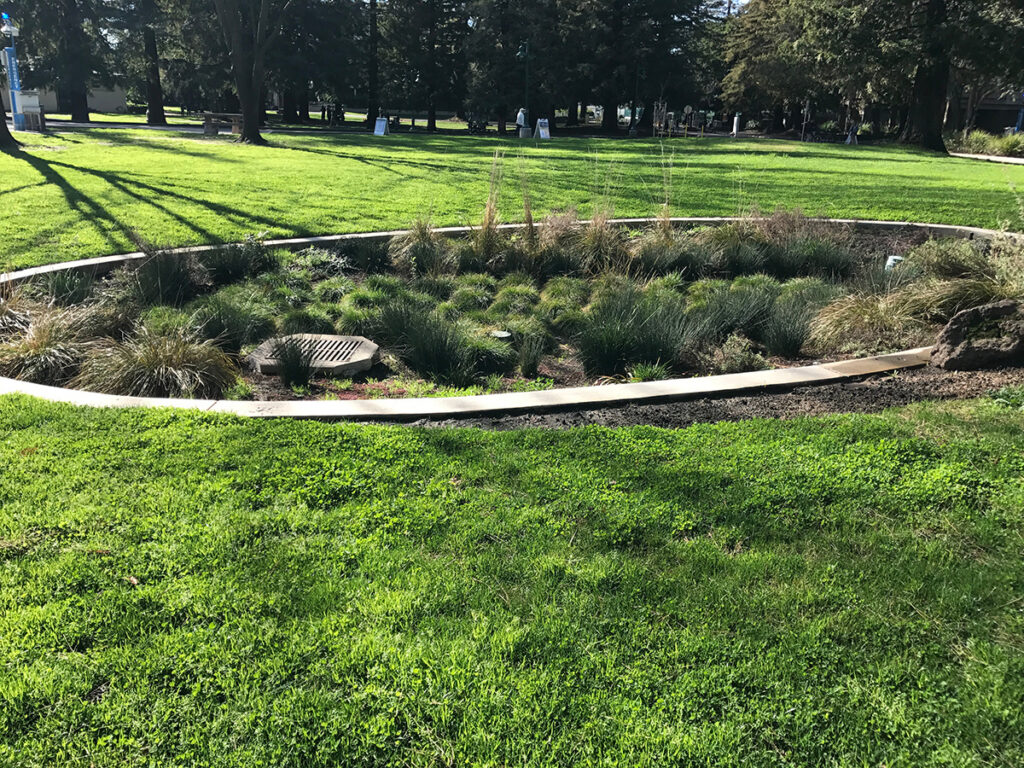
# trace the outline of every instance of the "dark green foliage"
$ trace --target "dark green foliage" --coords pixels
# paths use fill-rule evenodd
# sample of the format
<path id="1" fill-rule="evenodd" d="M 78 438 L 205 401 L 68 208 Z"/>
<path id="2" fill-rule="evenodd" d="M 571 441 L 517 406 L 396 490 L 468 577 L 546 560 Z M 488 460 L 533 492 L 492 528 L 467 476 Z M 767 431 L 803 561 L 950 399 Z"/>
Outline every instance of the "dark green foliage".
<path id="1" fill-rule="evenodd" d="M 295 254 L 290 267 L 307 271 L 311 279 L 315 282 L 341 277 L 352 269 L 349 259 L 335 250 L 313 246 L 302 250 Z"/>
<path id="2" fill-rule="evenodd" d="M 490 305 L 492 298 L 492 294 L 484 286 L 466 286 L 456 289 L 450 298 L 451 305 L 459 311 L 469 311 L 485 309 Z"/>
<path id="3" fill-rule="evenodd" d="M 473 361 L 476 373 L 483 376 L 494 374 L 509 375 L 514 371 L 517 363 L 517 356 L 516 351 L 508 341 L 495 338 L 485 334 L 466 333 L 466 343 Z"/>
<path id="4" fill-rule="evenodd" d="M 189 330 L 156 335 L 144 327 L 140 327 L 135 335 L 123 341 L 103 340 L 91 344 L 78 375 L 72 383 L 74 387 L 113 394 L 147 397 L 174 397 L 219 398 L 224 390 L 234 385 L 237 377 L 237 369 L 230 357 L 212 342 L 198 339 Z"/>
<path id="5" fill-rule="evenodd" d="M 180 305 L 208 287 L 210 283 L 209 275 L 194 254 L 155 251 L 117 271 L 112 279 L 111 292 L 116 296 L 145 305 L 158 304 Z"/>
<path id="6" fill-rule="evenodd" d="M 355 285 L 349 278 L 338 276 L 329 278 L 317 284 L 314 288 L 314 295 L 318 301 L 328 303 L 335 303 L 339 302 L 354 289 Z"/>
<path id="7" fill-rule="evenodd" d="M 42 292 L 55 303 L 61 306 L 68 306 L 81 303 L 91 296 L 95 283 L 95 279 L 92 273 L 86 270 L 63 270 L 50 273 L 42 280 Z"/>
<path id="8" fill-rule="evenodd" d="M 675 272 L 679 273 L 687 280 L 696 280 L 710 271 L 714 258 L 714 253 L 705 243 L 696 238 L 673 232 L 668 233 L 660 228 L 642 233 L 632 244 L 632 258 L 629 271 L 640 278 L 648 278 Z"/>
<path id="9" fill-rule="evenodd" d="M 662 296 L 647 295 L 634 285 L 604 292 L 591 306 L 577 341 L 580 357 L 589 374 L 616 374 L 625 372 L 632 363 L 664 363 L 671 366 L 678 363 L 688 337 L 684 302 L 681 296 L 671 301 Z"/>
<path id="10" fill-rule="evenodd" d="M 285 386 L 294 387 L 306 387 L 312 379 L 312 354 L 309 348 L 292 339 L 284 338 L 276 340 L 272 347 L 271 353 L 277 364 L 277 374 Z"/>
<path id="11" fill-rule="evenodd" d="M 770 354 L 790 357 L 798 355 L 810 335 L 810 325 L 818 310 L 834 299 L 842 291 L 838 287 L 814 278 L 799 278 L 788 282 L 783 286 L 765 321 L 760 333 L 761 340 Z"/>
<path id="12" fill-rule="evenodd" d="M 511 315 L 521 315 L 528 314 L 539 300 L 540 294 L 532 285 L 520 284 L 513 284 L 501 288 L 496 295 L 488 311 L 491 316 L 496 318 Z"/>
<path id="13" fill-rule="evenodd" d="M 193 326 L 193 319 L 189 313 L 177 308 L 161 305 L 157 305 L 142 312 L 138 321 L 150 332 L 157 335 L 165 335 L 183 331 Z"/>
<path id="14" fill-rule="evenodd" d="M 369 238 L 357 237 L 341 240 L 334 246 L 334 250 L 338 257 L 345 260 L 353 269 L 367 273 L 379 273 L 385 271 L 390 265 L 390 257 L 388 249 L 388 241 L 378 238 Z"/>
<path id="15" fill-rule="evenodd" d="M 203 252 L 197 255 L 197 260 L 207 272 L 215 285 L 224 285 L 244 279 L 275 268 L 278 262 L 273 253 L 258 239 L 250 234 L 243 243 L 227 245 Z"/>
<path id="16" fill-rule="evenodd" d="M 278 329 L 281 335 L 300 334 L 306 333 L 313 334 L 331 334 L 335 332 L 334 324 L 327 316 L 311 310 L 293 310 L 281 317 L 278 323 Z"/>
<path id="17" fill-rule="evenodd" d="M 471 381 L 474 374 L 474 360 L 465 334 L 456 324 L 433 312 L 428 312 L 407 302 L 396 300 L 384 305 L 369 321 L 368 330 L 374 340 L 392 350 L 407 365 L 419 374 L 443 383 L 461 386 Z"/>
<path id="18" fill-rule="evenodd" d="M 199 300 L 190 307 L 193 313 L 193 325 L 203 337 L 214 341 L 227 351 L 237 353 L 243 346 L 261 341 L 273 333 L 275 325 L 272 310 L 255 295 L 236 292 L 227 292 L 212 295 Z M 285 316 L 281 324 L 299 325 L 292 317 L 298 313 L 292 312 Z"/>
<path id="19" fill-rule="evenodd" d="M 123 765 L 143 734 L 152 762 L 185 766 L 526 765 L 748 766 L 927 765 L 1020 765 L 1022 754 L 1020 547 L 1024 414 L 988 404 L 914 407 L 883 415 L 705 424 L 677 431 L 646 428 L 497 431 L 257 420 L 172 411 L 87 409 L 8 396 L 0 398 L 0 556 L 3 562 L 1 639 L 12 666 L 2 692 L 3 762 L 12 765 Z"/>
<path id="20" fill-rule="evenodd" d="M 411 286 L 413 290 L 427 294 L 433 297 L 439 301 L 444 301 L 448 300 L 456 289 L 457 282 L 453 276 L 446 275 L 420 277 L 412 282 Z"/>

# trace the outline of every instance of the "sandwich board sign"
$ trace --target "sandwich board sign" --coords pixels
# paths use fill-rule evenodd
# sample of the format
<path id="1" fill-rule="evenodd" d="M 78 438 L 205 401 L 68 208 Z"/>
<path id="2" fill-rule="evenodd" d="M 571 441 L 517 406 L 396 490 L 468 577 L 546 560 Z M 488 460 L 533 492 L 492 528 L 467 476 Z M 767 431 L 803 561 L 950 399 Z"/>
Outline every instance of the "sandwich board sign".
<path id="1" fill-rule="evenodd" d="M 537 120 L 536 126 L 534 134 L 534 138 L 547 139 L 551 138 L 548 119 L 542 118 Z"/>
<path id="2" fill-rule="evenodd" d="M 381 136 L 390 135 L 388 120 L 386 117 L 377 117 L 375 123 L 374 136 Z"/>

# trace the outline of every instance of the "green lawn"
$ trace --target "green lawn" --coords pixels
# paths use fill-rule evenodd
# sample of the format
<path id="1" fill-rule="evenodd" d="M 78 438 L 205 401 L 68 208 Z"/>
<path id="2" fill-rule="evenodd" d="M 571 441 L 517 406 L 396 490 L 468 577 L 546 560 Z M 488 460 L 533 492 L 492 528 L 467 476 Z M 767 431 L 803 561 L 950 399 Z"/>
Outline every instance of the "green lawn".
<path id="1" fill-rule="evenodd" d="M 1024 763 L 1024 413 L 987 402 L 910 408 L 879 416 L 705 425 L 674 432 L 645 428 L 498 433 L 235 419 L 166 412 L 77 409 L 10 396 L 0 399 L 0 760 L 6 766 L 702 765 L 809 766 L 1019 766 Z"/>
<path id="2" fill-rule="evenodd" d="M 560 139 L 541 145 L 494 138 L 397 134 L 383 139 L 365 135 L 273 135 L 270 147 L 251 147 L 193 135 L 125 129 L 99 129 L 38 136 L 23 134 L 28 150 L 22 155 L 0 155 L 0 197 L 4 209 L 0 265 L 17 267 L 130 250 L 132 230 L 156 244 L 174 245 L 236 239 L 260 230 L 273 235 L 307 235 L 404 227 L 417 217 L 429 217 L 438 225 L 476 223 L 485 202 L 494 151 L 505 152 L 500 207 L 506 221 L 522 218 L 521 175 L 528 176 L 535 212 L 575 205 L 584 215 L 598 206 L 611 206 L 617 215 L 651 215 L 665 199 L 664 175 L 670 172 L 672 212 L 678 215 L 732 215 L 752 208 L 799 207 L 809 214 L 1020 227 L 1021 203 L 1014 190 L 1024 182 L 1024 169 L 883 147 L 852 147 L 767 141 L 677 140 L 663 144 L 653 140 Z"/>

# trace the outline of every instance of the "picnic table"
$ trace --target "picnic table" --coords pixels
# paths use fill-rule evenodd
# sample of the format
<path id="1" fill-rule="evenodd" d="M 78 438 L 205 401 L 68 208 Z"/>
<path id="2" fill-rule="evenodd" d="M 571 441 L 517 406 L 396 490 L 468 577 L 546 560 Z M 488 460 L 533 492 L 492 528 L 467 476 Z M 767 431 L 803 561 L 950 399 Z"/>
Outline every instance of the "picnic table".
<path id="1" fill-rule="evenodd" d="M 233 113 L 203 112 L 204 123 L 203 128 L 204 135 L 217 135 L 221 127 L 228 127 L 230 124 L 231 133 L 238 135 L 242 133 L 242 115 Z"/>

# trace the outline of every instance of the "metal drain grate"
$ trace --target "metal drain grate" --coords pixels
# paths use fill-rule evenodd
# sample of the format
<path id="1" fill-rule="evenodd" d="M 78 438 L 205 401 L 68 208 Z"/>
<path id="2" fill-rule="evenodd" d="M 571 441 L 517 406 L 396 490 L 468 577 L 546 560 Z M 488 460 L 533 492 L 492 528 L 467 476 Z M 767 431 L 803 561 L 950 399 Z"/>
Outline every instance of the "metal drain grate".
<path id="1" fill-rule="evenodd" d="M 298 339 L 297 342 L 303 350 L 309 353 L 314 364 L 324 361 L 330 361 L 347 362 L 363 342 L 349 337 L 316 337 Z"/>
<path id="2" fill-rule="evenodd" d="M 314 371 L 333 375 L 347 375 L 367 370 L 372 366 L 378 351 L 378 346 L 364 337 L 311 334 L 297 334 L 269 340 L 260 345 L 250 356 L 251 363 L 260 373 L 269 374 L 278 373 L 278 361 L 274 356 L 275 347 L 282 342 L 293 342 L 309 355 L 311 366 Z"/>

